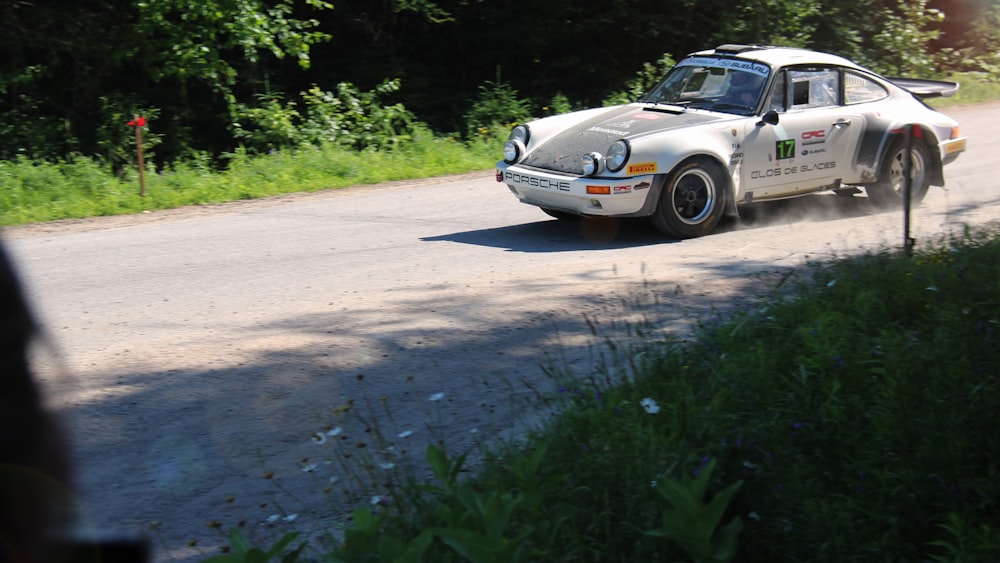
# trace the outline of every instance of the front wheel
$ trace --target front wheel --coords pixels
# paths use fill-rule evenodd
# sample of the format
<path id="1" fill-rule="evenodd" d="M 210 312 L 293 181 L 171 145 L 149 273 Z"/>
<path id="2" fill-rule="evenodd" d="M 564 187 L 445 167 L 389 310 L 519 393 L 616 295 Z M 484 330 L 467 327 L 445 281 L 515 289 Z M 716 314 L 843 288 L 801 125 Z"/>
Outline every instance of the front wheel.
<path id="1" fill-rule="evenodd" d="M 883 158 L 878 180 L 874 183 L 866 186 L 866 192 L 874 205 L 881 208 L 898 208 L 904 203 L 906 154 L 905 139 L 895 138 L 889 145 Z M 911 181 L 910 199 L 911 203 L 919 203 L 927 194 L 930 184 L 928 169 L 930 158 L 925 144 L 913 138 L 910 151 L 911 159 L 910 177 Z"/>
<path id="2" fill-rule="evenodd" d="M 707 159 L 694 159 L 684 163 L 672 171 L 667 178 L 659 198 L 657 206 L 650 219 L 655 229 L 668 236 L 685 239 L 703 236 L 713 231 L 723 216 L 727 182 L 726 177 L 718 165 Z"/>

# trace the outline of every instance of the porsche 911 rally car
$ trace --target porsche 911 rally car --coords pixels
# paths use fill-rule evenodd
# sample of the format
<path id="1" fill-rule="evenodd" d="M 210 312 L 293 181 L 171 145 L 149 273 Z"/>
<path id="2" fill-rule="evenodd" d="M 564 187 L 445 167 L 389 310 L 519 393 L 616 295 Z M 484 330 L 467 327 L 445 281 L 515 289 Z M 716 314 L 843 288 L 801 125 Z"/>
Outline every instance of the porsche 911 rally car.
<path id="1" fill-rule="evenodd" d="M 955 121 L 924 104 L 923 98 L 952 95 L 959 87 L 953 82 L 885 78 L 839 56 L 796 48 L 724 45 L 715 49 L 694 53 L 679 61 L 660 83 L 634 103 L 579 111 L 536 120 L 513 127 L 496 171 L 497 181 L 506 184 L 521 202 L 534 205 L 556 218 L 597 217 L 648 217 L 659 231 L 671 237 L 688 238 L 710 234 L 724 214 L 737 215 L 740 207 L 754 202 L 794 197 L 825 190 L 853 193 L 862 187 L 873 204 L 886 208 L 902 203 L 905 183 L 904 171 L 909 164 L 911 202 L 920 202 L 931 185 L 944 185 L 943 166 L 957 158 L 967 145 Z"/>

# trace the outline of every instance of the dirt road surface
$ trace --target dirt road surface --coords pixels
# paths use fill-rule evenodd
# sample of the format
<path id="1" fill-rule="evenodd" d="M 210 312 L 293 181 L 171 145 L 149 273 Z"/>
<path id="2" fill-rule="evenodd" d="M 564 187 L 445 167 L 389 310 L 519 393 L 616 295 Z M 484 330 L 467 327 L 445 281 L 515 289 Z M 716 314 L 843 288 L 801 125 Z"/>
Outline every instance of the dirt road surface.
<path id="1" fill-rule="evenodd" d="M 874 212 L 864 197 L 846 198 L 825 194 L 767 206 L 703 239 L 667 241 L 642 224 L 612 222 L 565 225 L 521 204 L 488 172 L 121 217 L 61 222 L 11 229 L 4 233 L 50 341 L 38 356 L 51 404 L 62 414 L 72 438 L 84 525 L 100 531 L 149 533 L 154 540 L 156 561 L 193 561 L 217 553 L 223 541 L 211 522 L 267 533 L 334 528 L 351 508 L 370 502 L 370 496 L 348 499 L 339 487 L 351 479 L 331 447 L 372 461 L 372 470 L 388 483 L 404 465 L 421 470 L 426 443 L 443 438 L 452 452 L 496 439 L 532 419 L 522 407 L 538 390 L 552 389 L 541 367 L 554 364 L 583 375 L 598 361 L 588 319 L 598 322 L 603 336 L 617 337 L 623 324 L 647 314 L 667 332 L 683 334 L 700 314 L 754 304 L 774 290 L 773 272 L 873 249 L 902 246 L 902 214 Z M 912 215 L 912 234 L 919 242 L 1000 218 L 1000 197 L 993 158 L 1000 148 L 994 129 L 1000 104 L 951 109 L 970 139 L 968 151 L 946 171 L 948 189 L 934 188 Z M 310 436 L 340 426 L 343 432 L 318 445 Z M 354 407 L 344 421 L 334 412 L 348 403 Z"/>

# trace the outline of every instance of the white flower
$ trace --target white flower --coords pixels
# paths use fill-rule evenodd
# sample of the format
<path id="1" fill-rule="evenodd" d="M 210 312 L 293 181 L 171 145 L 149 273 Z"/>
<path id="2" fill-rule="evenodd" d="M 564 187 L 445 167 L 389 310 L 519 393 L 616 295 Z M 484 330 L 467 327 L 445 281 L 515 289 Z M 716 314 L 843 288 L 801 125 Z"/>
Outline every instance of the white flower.
<path id="1" fill-rule="evenodd" d="M 297 515 L 296 513 L 292 513 L 292 514 L 287 515 L 282 519 L 287 522 L 292 522 L 296 520 L 297 519 Z"/>
<path id="2" fill-rule="evenodd" d="M 411 436 L 414 432 L 410 430 L 406 430 L 398 434 L 398 437 L 402 439 Z"/>
<path id="3" fill-rule="evenodd" d="M 648 397 L 644 398 L 640 401 L 640 404 L 647 414 L 657 414 L 660 410 L 660 408 L 654 399 Z"/>
<path id="4" fill-rule="evenodd" d="M 756 521 L 762 520 L 759 514 L 754 511 L 753 511 L 748 514 L 749 518 Z"/>
<path id="5" fill-rule="evenodd" d="M 379 465 L 382 469 L 387 470 L 389 470 L 395 467 L 395 464 L 391 462 L 387 462 L 385 463 L 380 463 Z"/>
<path id="6" fill-rule="evenodd" d="M 339 477 L 335 476 L 331 476 L 330 478 L 329 476 L 328 483 L 330 485 L 332 485 L 338 482 L 339 481 Z"/>
<path id="7" fill-rule="evenodd" d="M 334 437 L 339 435 L 341 434 L 343 430 L 342 428 L 338 426 L 327 432 L 326 435 L 330 437 Z"/>
<path id="8" fill-rule="evenodd" d="M 327 439 L 325 434 L 321 432 L 318 432 L 312 436 L 311 439 L 314 443 L 321 445 L 326 443 Z"/>
<path id="9" fill-rule="evenodd" d="M 314 464 L 309 464 L 302 467 L 302 471 L 308 473 L 310 473 L 316 470 L 318 466 L 317 465 L 317 464 L 312 463 Z"/>
<path id="10" fill-rule="evenodd" d="M 435 402 L 441 400 L 445 395 L 445 393 L 441 392 L 440 393 L 436 393 L 430 396 L 429 399 L 430 401 Z"/>
<path id="11" fill-rule="evenodd" d="M 479 432 L 478 428 L 473 428 L 470 430 L 470 434 L 475 434 Z"/>
<path id="12" fill-rule="evenodd" d="M 837 281 L 836 279 L 832 279 L 831 281 L 826 284 L 826 287 L 830 288 L 836 285 Z"/>
<path id="13" fill-rule="evenodd" d="M 269 516 L 266 520 L 267 523 L 273 523 L 277 522 L 280 518 L 280 515 L 276 514 L 274 514 Z"/>

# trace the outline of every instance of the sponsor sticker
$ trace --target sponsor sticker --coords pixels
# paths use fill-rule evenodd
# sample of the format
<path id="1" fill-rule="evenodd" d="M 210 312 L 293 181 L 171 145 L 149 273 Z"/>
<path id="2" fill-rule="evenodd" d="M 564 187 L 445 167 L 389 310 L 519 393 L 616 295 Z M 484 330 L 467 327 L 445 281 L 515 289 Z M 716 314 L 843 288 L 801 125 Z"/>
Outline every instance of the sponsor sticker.
<path id="1" fill-rule="evenodd" d="M 657 164 L 654 162 L 648 162 L 646 163 L 640 163 L 629 165 L 628 164 L 627 171 L 628 174 L 642 174 L 657 173 Z"/>
<path id="2" fill-rule="evenodd" d="M 631 186 L 612 186 L 612 194 L 622 194 L 629 193 L 633 190 Z"/>

